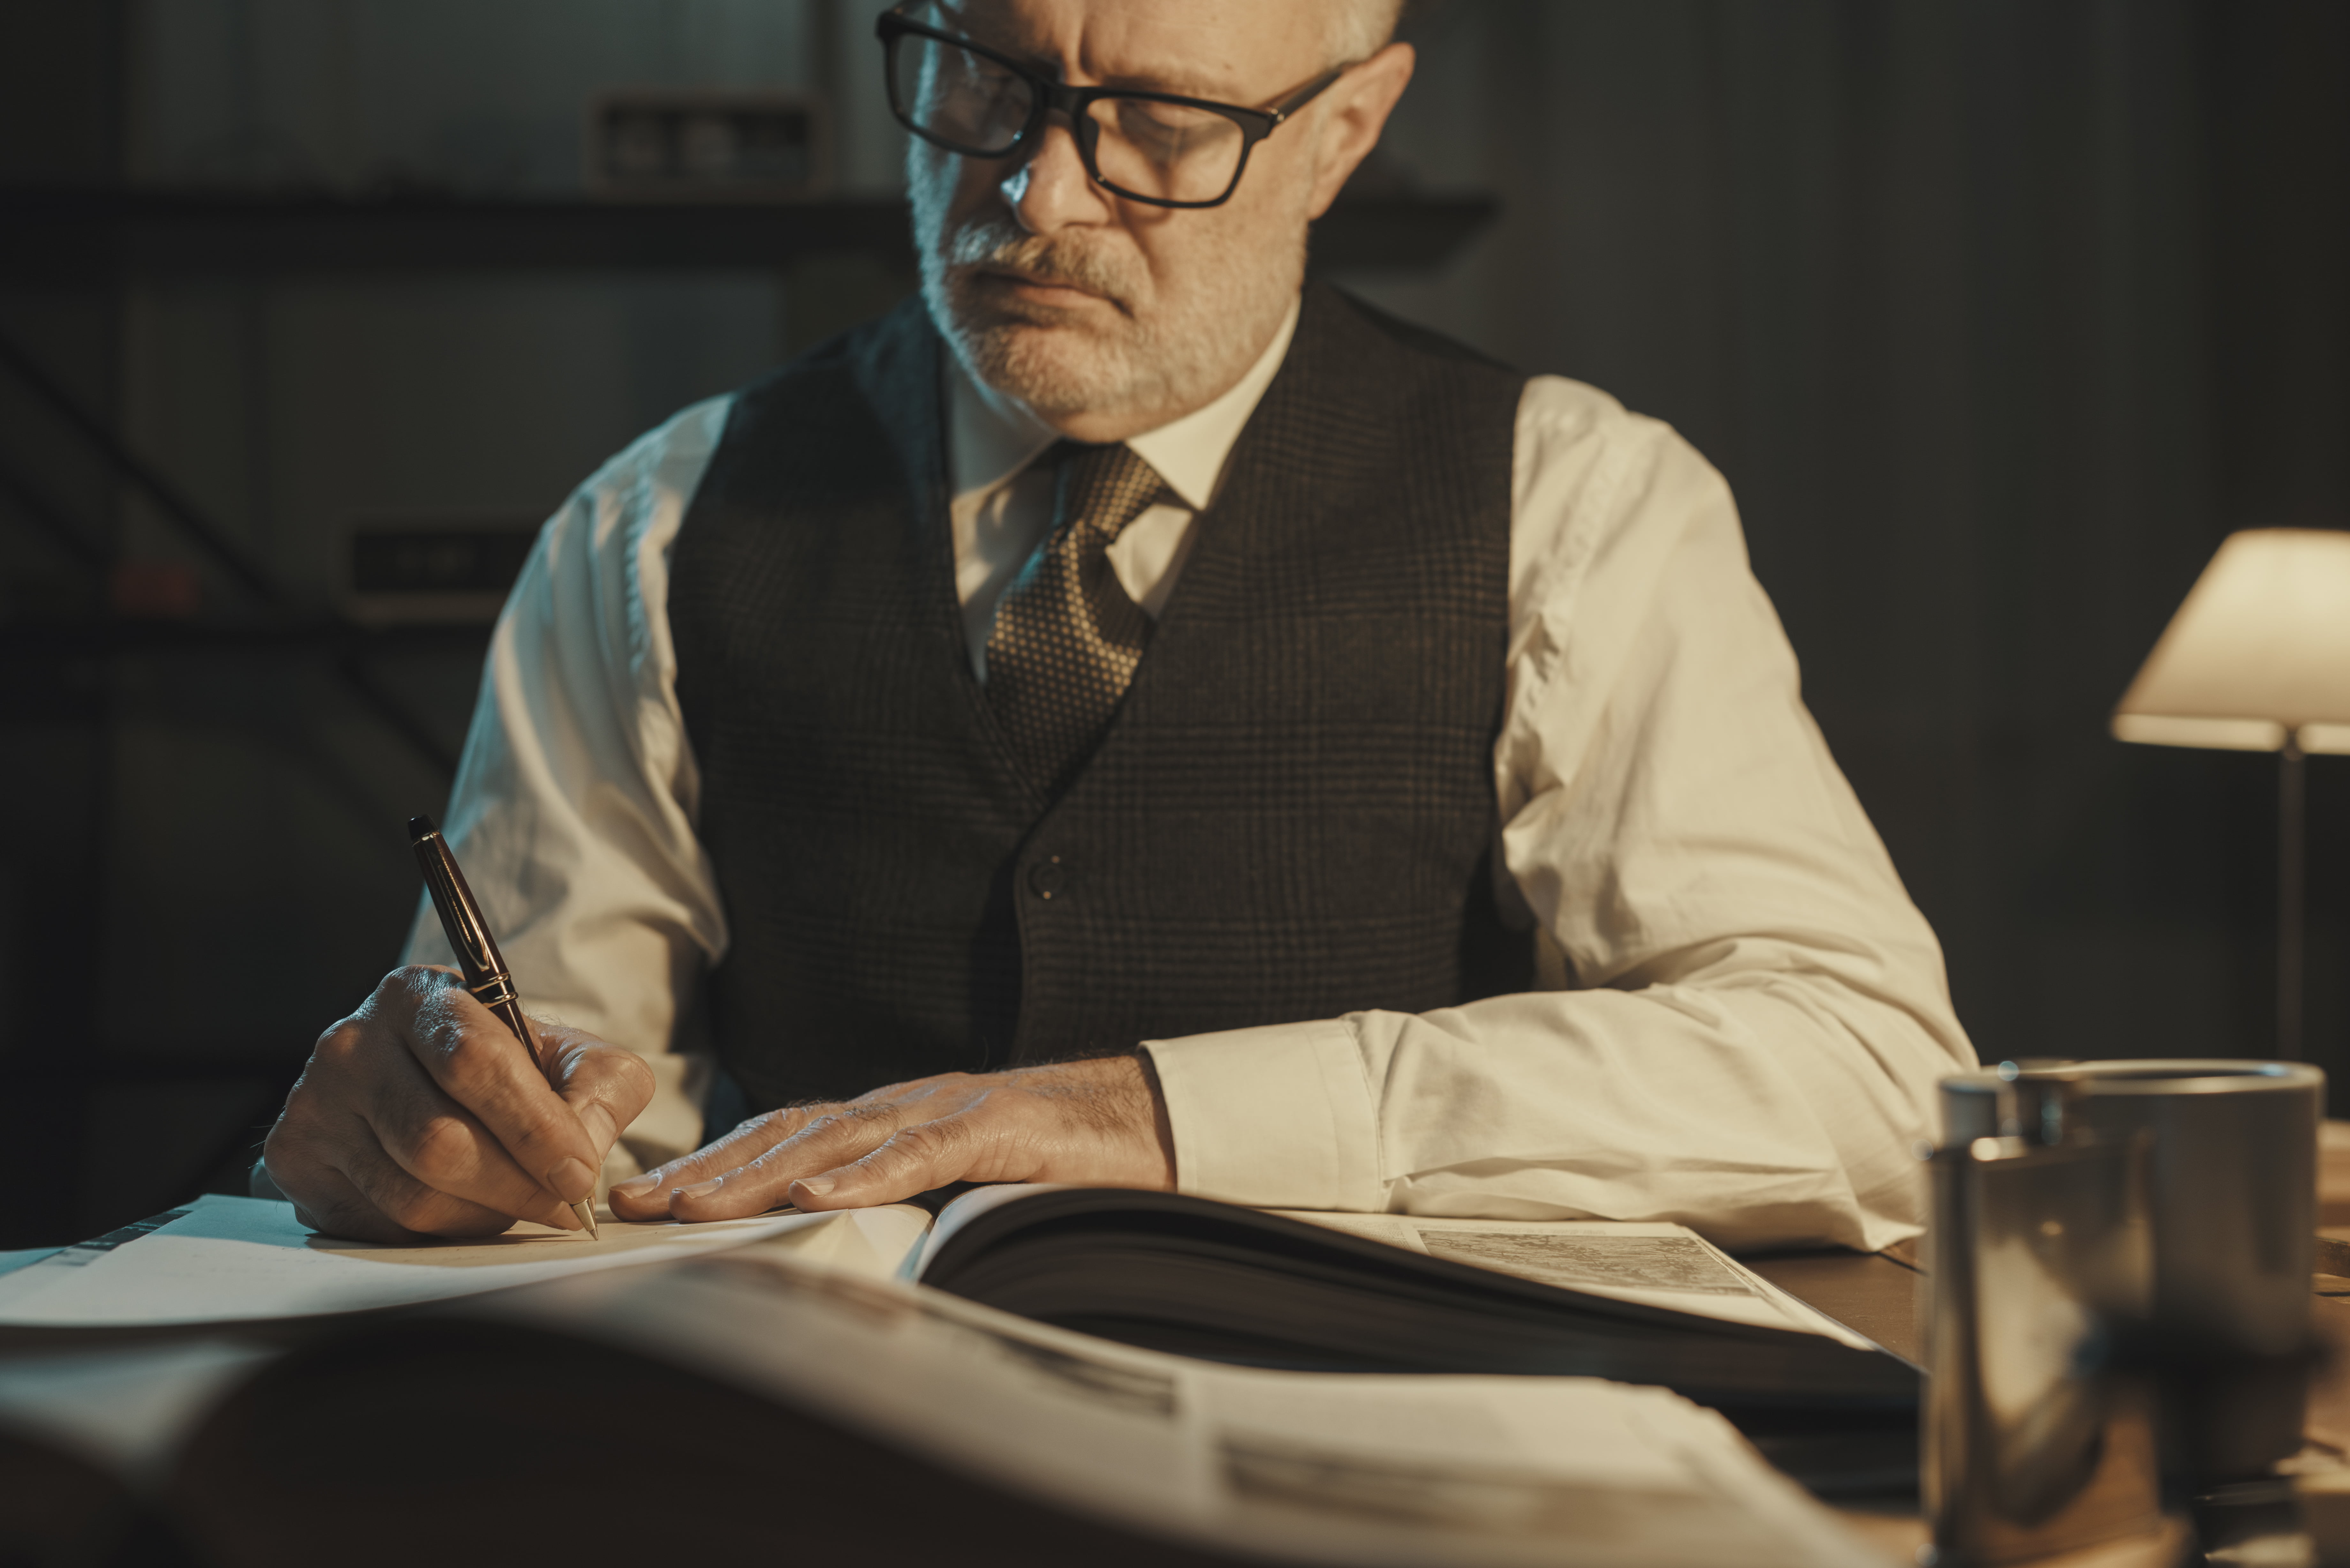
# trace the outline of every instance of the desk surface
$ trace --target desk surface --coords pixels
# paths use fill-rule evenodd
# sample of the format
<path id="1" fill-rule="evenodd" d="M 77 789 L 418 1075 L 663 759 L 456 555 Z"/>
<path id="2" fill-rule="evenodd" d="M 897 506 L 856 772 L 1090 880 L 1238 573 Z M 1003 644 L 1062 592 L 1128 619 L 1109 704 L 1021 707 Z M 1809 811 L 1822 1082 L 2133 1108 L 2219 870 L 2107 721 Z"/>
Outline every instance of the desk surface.
<path id="1" fill-rule="evenodd" d="M 1782 1254 L 1742 1259 L 1754 1272 L 1912 1364 L 1922 1364 L 1918 1329 L 1924 1275 L 1885 1254 L 1864 1255 L 1836 1251 Z"/>
<path id="2" fill-rule="evenodd" d="M 1925 1274 L 1884 1255 L 1865 1256 L 1844 1252 L 1805 1252 L 1742 1260 L 1757 1273 L 1913 1363 L 1919 1359 L 1918 1313 Z M 2324 1355 L 2310 1388 L 2303 1434 L 2314 1446 L 2350 1454 L 2350 1299 L 2319 1296 L 2313 1299 L 2313 1322 Z M 2183 1528 L 2175 1525 L 2165 1535 L 2039 1561 L 2033 1568 L 2169 1568 L 2184 1542 Z M 1856 1530 L 1906 1561 L 1929 1541 L 1924 1521 L 1913 1512 L 1895 1507 L 1841 1506 L 1835 1511 Z M 2350 1210 L 2350 1196 L 2335 1199 Z"/>
<path id="3" fill-rule="evenodd" d="M 1823 1251 L 1742 1259 L 1755 1272 L 1914 1364 L 1920 1359 L 1918 1319 L 1926 1275 L 1890 1256 Z M 2328 1355 L 2311 1389 L 2305 1430 L 2313 1443 L 2350 1453 L 2350 1301 L 2318 1297 L 2312 1302 L 2315 1323 Z M 1882 1505 L 1842 1506 L 1836 1510 L 1850 1526 L 1901 1561 L 1910 1561 L 1929 1537 L 1912 1505 L 1890 1501 Z M 2041 1561 L 2033 1568 L 2164 1568 L 2175 1562 L 2183 1535 L 2177 1530 L 2164 1536 Z M 0 1357 L 35 1348 L 59 1349 L 68 1342 L 120 1346 L 181 1338 L 189 1331 L 94 1331 L 86 1334 L 45 1331 L 0 1332 Z M 298 1343 L 310 1324 L 245 1325 L 242 1337 L 280 1343 Z"/>

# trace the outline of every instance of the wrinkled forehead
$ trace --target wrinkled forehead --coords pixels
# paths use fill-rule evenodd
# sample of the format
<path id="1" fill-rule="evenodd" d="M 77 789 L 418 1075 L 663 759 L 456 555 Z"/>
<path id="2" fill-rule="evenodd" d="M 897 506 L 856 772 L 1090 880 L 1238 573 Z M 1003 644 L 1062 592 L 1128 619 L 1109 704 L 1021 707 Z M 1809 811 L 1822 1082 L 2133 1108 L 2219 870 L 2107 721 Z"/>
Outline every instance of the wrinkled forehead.
<path id="1" fill-rule="evenodd" d="M 1330 0 L 930 0 L 906 8 L 912 18 L 972 38 L 1063 79 L 1175 92 L 1239 103 L 1263 101 L 1317 74 L 1325 65 Z"/>

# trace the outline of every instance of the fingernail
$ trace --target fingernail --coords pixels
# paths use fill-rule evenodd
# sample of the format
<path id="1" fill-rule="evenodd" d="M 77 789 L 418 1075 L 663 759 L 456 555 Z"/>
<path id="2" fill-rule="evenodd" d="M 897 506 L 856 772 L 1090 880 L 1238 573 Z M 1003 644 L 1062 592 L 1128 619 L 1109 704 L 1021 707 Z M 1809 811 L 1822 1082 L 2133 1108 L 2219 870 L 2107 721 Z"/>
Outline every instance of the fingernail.
<path id="1" fill-rule="evenodd" d="M 614 1185 L 610 1190 L 614 1193 L 632 1198 L 649 1197 L 659 1183 L 660 1178 L 657 1173 L 649 1173 Z"/>
<path id="2" fill-rule="evenodd" d="M 828 1176 L 816 1176 L 799 1179 L 794 1185 L 799 1189 L 813 1197 L 820 1198 L 828 1194 L 836 1185 L 836 1179 Z"/>
<path id="3" fill-rule="evenodd" d="M 672 1189 L 674 1196 L 704 1197 L 717 1190 L 722 1186 L 723 1179 L 713 1179 L 698 1184 Z"/>
<path id="4" fill-rule="evenodd" d="M 593 1192 L 595 1174 L 582 1162 L 575 1158 L 567 1158 L 547 1172 L 546 1178 L 546 1185 L 567 1203 L 584 1200 Z"/>

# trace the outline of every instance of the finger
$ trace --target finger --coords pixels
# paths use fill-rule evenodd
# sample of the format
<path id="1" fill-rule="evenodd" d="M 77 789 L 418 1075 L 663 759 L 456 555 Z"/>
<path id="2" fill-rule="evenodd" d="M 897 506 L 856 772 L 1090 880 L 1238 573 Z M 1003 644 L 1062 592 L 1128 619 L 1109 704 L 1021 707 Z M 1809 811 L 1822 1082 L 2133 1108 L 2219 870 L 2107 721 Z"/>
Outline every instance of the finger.
<path id="1" fill-rule="evenodd" d="M 786 1194 L 793 1205 L 808 1212 L 898 1202 L 932 1189 L 972 1178 L 975 1170 L 1001 1165 L 1001 1137 L 985 1134 L 967 1113 L 905 1126 L 862 1158 L 838 1167 L 808 1174 L 790 1182 Z"/>
<path id="2" fill-rule="evenodd" d="M 614 1185 L 609 1194 L 616 1217 L 631 1220 L 658 1220 L 671 1217 L 671 1195 L 677 1188 L 697 1185 L 745 1166 L 814 1119 L 846 1108 L 836 1104 L 780 1109 L 750 1118 L 692 1154 L 663 1164 L 639 1177 Z"/>
<path id="3" fill-rule="evenodd" d="M 421 1181 L 402 1168 L 381 1147 L 356 1138 L 344 1140 L 338 1151 L 338 1170 L 370 1206 L 403 1233 L 404 1239 L 486 1237 L 508 1231 L 518 1217 L 561 1228 L 577 1229 L 577 1220 L 560 1205 L 542 1198 L 539 1212 L 517 1216 L 460 1198 Z"/>
<path id="4" fill-rule="evenodd" d="M 328 1163 L 323 1170 L 305 1173 L 296 1210 L 329 1233 L 376 1241 L 412 1242 L 422 1238 L 494 1235 L 510 1228 L 515 1217 L 437 1189 L 406 1171 L 380 1147 L 364 1120 L 353 1116 L 346 1126 L 322 1129 L 330 1135 L 320 1147 Z M 551 1223 L 568 1215 L 541 1195 L 547 1214 L 527 1216 Z"/>
<path id="5" fill-rule="evenodd" d="M 592 1141 L 598 1167 L 621 1133 L 642 1113 L 652 1098 L 657 1085 L 651 1066 L 636 1052 L 605 1043 L 581 1031 L 535 1020 L 551 1081 L 559 1097 L 571 1108 Z"/>
<path id="6" fill-rule="evenodd" d="M 523 1168 L 482 1122 L 449 1096 L 407 1055 L 385 1053 L 371 1065 L 370 1092 L 355 1109 L 385 1158 L 421 1185 L 468 1205 L 512 1218 L 527 1218 L 574 1229 L 577 1221 L 540 1180 Z M 349 1161 L 337 1160 L 348 1175 L 353 1172 Z"/>
<path id="7" fill-rule="evenodd" d="M 265 1138 L 263 1163 L 274 1186 L 294 1204 L 297 1219 L 311 1229 L 331 1235 L 381 1241 L 408 1240 L 407 1232 L 379 1212 L 322 1154 L 328 1147 L 317 1107 L 302 1101 L 299 1083 L 286 1112 Z M 356 1118 L 337 1116 L 329 1119 L 336 1127 L 344 1127 Z M 359 1136 L 369 1136 L 362 1124 L 358 1129 Z"/>
<path id="8" fill-rule="evenodd" d="M 523 1170 L 499 1143 L 434 1084 L 407 1045 L 421 1010 L 449 986 L 445 975 L 414 967 L 390 974 L 359 1012 L 323 1033 L 267 1142 L 274 1179 L 297 1201 L 312 1196 L 301 1184 L 309 1179 L 308 1168 L 337 1168 L 344 1163 L 344 1140 L 356 1139 L 390 1159 L 426 1186 L 503 1216 L 537 1219 L 549 1214 L 555 1200 L 537 1179 Z"/>
<path id="9" fill-rule="evenodd" d="M 567 1203 L 591 1198 L 601 1153 L 577 1116 L 551 1085 L 531 1050 L 463 987 L 444 984 L 419 1003 L 413 1022 L 401 1034 L 412 1056 L 444 1094 L 475 1117 L 524 1172 Z"/>
<path id="10" fill-rule="evenodd" d="M 303 1194 L 293 1199 L 296 1219 L 311 1230 L 328 1236 L 393 1244 L 414 1241 L 414 1236 L 380 1213 L 339 1171 L 323 1168 L 302 1181 Z"/>
<path id="11" fill-rule="evenodd" d="M 784 1204 L 793 1180 L 833 1168 L 880 1147 L 904 1125 L 904 1111 L 888 1102 L 854 1102 L 829 1108 L 748 1163 L 722 1171 L 697 1184 L 675 1186 L 670 1193 L 670 1215 L 682 1220 L 707 1220 L 758 1214 Z"/>

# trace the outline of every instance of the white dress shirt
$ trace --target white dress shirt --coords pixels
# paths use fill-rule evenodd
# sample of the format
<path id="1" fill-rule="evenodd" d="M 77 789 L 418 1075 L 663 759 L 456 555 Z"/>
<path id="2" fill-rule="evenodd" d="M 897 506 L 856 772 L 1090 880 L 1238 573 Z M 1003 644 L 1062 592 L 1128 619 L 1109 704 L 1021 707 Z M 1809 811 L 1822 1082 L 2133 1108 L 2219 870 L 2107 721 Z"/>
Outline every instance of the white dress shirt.
<path id="1" fill-rule="evenodd" d="M 1800 700 L 1795 658 L 1748 563 L 1732 501 L 1721 476 L 1669 429 L 1574 380 L 1538 376 L 1524 385 L 1514 431 L 1505 715 L 1493 755 L 1503 913 L 1536 927 L 1549 988 L 1417 1015 L 1368 1012 L 1147 1044 L 1168 1105 L 1183 1190 L 1261 1206 L 1492 1217 L 1677 1220 L 1727 1245 L 1829 1241 L 1874 1250 L 1919 1230 L 1920 1184 L 1911 1146 L 1928 1132 L 1935 1080 L 1975 1061 L 1950 1008 L 1939 949 Z M 607 1165 L 613 1180 L 693 1147 L 703 1065 L 691 1002 L 728 941 L 715 875 L 694 833 L 700 779 L 678 705 L 666 609 L 670 550 L 730 411 L 724 397 L 690 408 L 594 474 L 546 524 L 498 623 L 445 828 L 531 1005 L 652 1058 L 662 1090 Z M 1051 475 L 1030 462 L 1056 435 L 1026 410 L 969 379 L 949 358 L 951 526 L 972 660 L 980 671 L 996 600 L 1050 526 Z M 1123 586 L 1154 618 L 1169 598 L 1232 447 L 1286 351 L 1295 310 L 1253 369 L 1215 403 L 1130 441 L 1182 502 L 1146 511 L 1110 552 Z M 409 961 L 450 962 L 436 925 L 421 912 Z"/>

